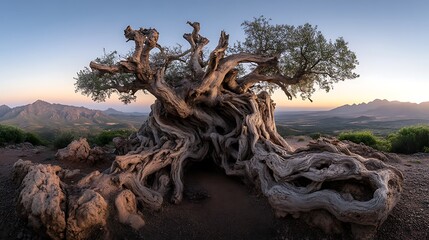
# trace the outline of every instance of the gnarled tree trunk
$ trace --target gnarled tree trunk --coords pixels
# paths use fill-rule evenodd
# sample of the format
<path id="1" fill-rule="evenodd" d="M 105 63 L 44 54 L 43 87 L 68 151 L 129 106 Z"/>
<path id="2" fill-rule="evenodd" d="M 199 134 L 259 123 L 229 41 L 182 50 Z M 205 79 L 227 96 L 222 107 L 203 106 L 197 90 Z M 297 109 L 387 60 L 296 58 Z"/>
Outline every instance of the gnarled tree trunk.
<path id="1" fill-rule="evenodd" d="M 291 77 L 276 74 L 262 75 L 263 68 L 277 66 L 277 58 L 245 53 L 241 53 L 225 56 L 229 36 L 222 31 L 219 42 L 206 63 L 202 58 L 202 50 L 209 40 L 199 35 L 199 23 L 189 23 L 193 28 L 193 33 L 183 35 L 191 46 L 190 50 L 178 55 L 167 55 L 158 43 L 158 32 L 154 29 L 144 29 L 134 30 L 129 27 L 125 30 L 125 37 L 136 42 L 136 48 L 133 56 L 114 65 L 91 62 L 90 67 L 99 74 L 134 73 L 134 81 L 112 87 L 121 92 L 134 92 L 143 88 L 157 97 L 149 117 L 137 133 L 133 134 L 121 147 L 125 155 L 117 156 L 110 169 L 103 172 L 93 172 L 73 186 L 62 187 L 67 193 L 69 207 L 65 221 L 79 222 L 79 218 L 88 219 L 79 202 L 96 206 L 104 206 L 104 202 L 115 206 L 117 212 L 103 213 L 106 218 L 115 214 L 119 215 L 119 221 L 139 229 L 144 223 L 143 216 L 136 207 L 136 200 L 149 209 L 160 209 L 166 196 L 172 196 L 171 202 L 179 203 L 183 199 L 184 179 L 184 165 L 209 158 L 224 170 L 226 174 L 246 178 L 265 195 L 278 216 L 291 215 L 305 219 L 308 223 L 322 228 L 328 232 L 341 232 L 343 223 L 350 223 L 357 237 L 363 232 L 370 232 L 380 226 L 398 201 L 402 188 L 403 177 L 399 171 L 377 159 L 363 157 L 350 151 L 344 143 L 333 141 L 321 140 L 305 149 L 295 150 L 277 133 L 274 118 L 274 104 L 267 92 L 254 93 L 248 89 L 260 81 L 278 84 L 290 97 L 286 87 L 307 78 L 313 68 L 305 69 Z M 179 59 L 189 54 L 188 64 L 192 75 L 175 87 L 165 81 L 165 72 L 171 62 Z M 150 64 L 149 52 L 157 46 L 164 56 L 162 64 Z M 252 63 L 256 65 L 253 71 L 240 78 L 236 67 L 242 63 Z M 101 225 L 103 221 L 73 228 L 74 237 L 87 236 L 85 228 Z M 58 238 L 71 230 L 63 229 L 58 234 Z M 56 236 L 51 230 L 50 236 Z"/>

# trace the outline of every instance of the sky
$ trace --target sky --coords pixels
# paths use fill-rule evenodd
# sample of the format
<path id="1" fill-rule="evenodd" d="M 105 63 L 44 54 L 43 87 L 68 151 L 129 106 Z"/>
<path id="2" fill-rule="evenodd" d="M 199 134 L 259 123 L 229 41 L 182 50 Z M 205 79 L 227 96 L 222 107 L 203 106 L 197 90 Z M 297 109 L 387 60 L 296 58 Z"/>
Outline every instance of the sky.
<path id="1" fill-rule="evenodd" d="M 208 49 L 213 49 L 217 43 L 220 31 L 225 30 L 230 36 L 230 44 L 245 38 L 240 23 L 263 15 L 271 20 L 273 24 L 301 25 L 307 23 L 317 26 L 327 39 L 342 37 L 349 43 L 349 48 L 355 52 L 360 63 L 356 70 L 360 77 L 335 84 L 334 89 L 327 93 L 321 89 L 312 96 L 313 102 L 304 101 L 299 98 L 289 101 L 282 92 L 276 92 L 273 96 L 279 110 L 324 110 L 347 104 L 367 102 L 377 99 L 383 99 L 417 103 L 429 101 L 429 80 L 428 76 L 429 60 L 429 2 L 412 0 L 407 1 L 391 0 L 276 0 L 258 1 L 254 0 L 238 1 L 234 0 L 198 1 L 186 0 L 178 1 L 114 0 L 38 0 L 13 0 L 0 2 L 0 105 L 5 104 L 12 107 L 28 104 L 40 99 L 50 102 L 82 106 L 101 110 L 113 107 L 119 110 L 147 112 L 154 99 L 151 95 L 139 94 L 137 101 L 125 106 L 114 96 L 105 103 L 95 103 L 90 98 L 75 92 L 74 83 L 77 72 L 87 66 L 90 61 L 103 54 L 103 49 L 110 51 L 116 50 L 120 53 L 126 53 L 133 48 L 133 42 L 126 42 L 122 31 L 129 25 L 135 29 L 141 27 L 152 27 L 157 29 L 160 34 L 159 43 L 163 46 L 188 45 L 181 35 L 192 31 L 185 21 L 197 21 L 201 23 L 201 34 L 211 40 Z"/>

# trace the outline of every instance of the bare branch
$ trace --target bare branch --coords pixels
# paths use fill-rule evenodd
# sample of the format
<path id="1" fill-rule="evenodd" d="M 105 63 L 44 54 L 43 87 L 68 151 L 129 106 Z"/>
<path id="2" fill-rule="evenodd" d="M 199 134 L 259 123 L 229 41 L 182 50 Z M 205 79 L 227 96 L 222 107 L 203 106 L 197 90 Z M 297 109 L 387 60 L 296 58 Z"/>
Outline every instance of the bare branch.
<path id="1" fill-rule="evenodd" d="M 102 73 L 109 73 L 111 74 L 121 72 L 121 70 L 122 70 L 120 65 L 111 65 L 113 66 L 108 65 L 100 64 L 96 62 L 92 61 L 90 63 L 90 67 L 93 71 L 96 70 L 100 71 Z"/>
<path id="2" fill-rule="evenodd" d="M 202 53 L 203 47 L 207 45 L 210 41 L 208 39 L 199 35 L 200 25 L 198 22 L 193 22 L 193 23 L 188 21 L 187 24 L 188 24 L 193 27 L 193 32 L 190 34 L 184 34 L 183 37 L 188 41 L 191 46 L 191 52 L 190 67 L 195 77 L 195 81 L 201 79 L 204 75 L 203 67 L 202 64 L 203 62 L 202 57 Z"/>
<path id="3" fill-rule="evenodd" d="M 128 27 L 124 30 L 124 35 L 127 39 L 127 42 L 131 40 L 135 42 L 135 50 L 133 55 L 131 59 L 130 60 L 136 63 L 138 63 L 140 62 L 140 58 L 143 50 L 144 44 L 146 40 L 147 37 L 141 32 L 137 30 L 133 30 L 130 26 L 126 26 Z"/>
<path id="4" fill-rule="evenodd" d="M 181 118 L 185 118 L 191 114 L 192 110 L 184 100 L 184 99 L 179 96 L 174 90 L 165 83 L 164 78 L 164 73 L 163 69 L 159 69 L 157 72 L 155 81 L 151 83 L 151 87 L 147 90 L 151 93 L 159 100 L 160 100 L 167 109 L 172 113 L 177 113 Z"/>
<path id="5" fill-rule="evenodd" d="M 264 82 L 273 83 L 279 86 L 282 90 L 287 96 L 290 101 L 292 99 L 292 95 L 290 93 L 287 89 L 287 85 L 291 85 L 296 84 L 300 81 L 298 79 L 292 78 L 287 77 L 280 74 L 276 74 L 272 76 L 268 76 L 259 74 L 254 72 L 251 73 L 238 80 L 237 81 L 244 92 L 248 91 L 249 89 L 259 82 Z"/>
<path id="6" fill-rule="evenodd" d="M 237 53 L 239 54 L 234 54 L 224 58 L 219 62 L 218 71 L 223 73 L 225 74 L 235 68 L 238 64 L 243 63 L 250 63 L 263 64 L 261 63 L 270 64 L 274 66 L 278 63 L 277 57 L 267 57 L 256 54 L 248 53 Z"/>
<path id="7" fill-rule="evenodd" d="M 226 50 L 228 46 L 229 35 L 222 31 L 219 40 L 219 42 L 216 48 L 211 52 L 208 64 L 208 67 L 206 71 L 206 76 L 210 74 L 217 69 L 220 60 L 223 59 Z"/>
<path id="8" fill-rule="evenodd" d="M 199 32 L 200 30 L 200 23 L 198 22 L 193 22 L 187 21 L 187 25 L 188 23 L 192 28 L 193 26 L 193 31 L 191 35 L 191 38 L 194 43 L 195 44 L 199 42 L 200 38 Z"/>
<path id="9" fill-rule="evenodd" d="M 133 56 L 127 60 L 121 61 L 114 65 L 106 65 L 91 61 L 90 66 L 92 70 L 97 70 L 103 73 L 108 73 L 113 74 L 120 73 L 134 73 L 136 77 L 136 80 L 130 83 L 119 85 L 121 84 L 114 84 L 110 86 L 120 92 L 133 93 L 144 88 L 162 102 L 165 107 L 169 109 L 169 112 L 178 114 L 180 117 L 185 118 L 192 113 L 184 100 L 164 81 L 164 67 L 152 70 L 149 64 L 149 53 L 154 47 L 163 48 L 157 43 L 158 37 L 158 32 L 154 29 L 147 29 L 141 28 L 138 30 L 134 30 L 129 26 L 124 30 L 124 34 L 127 39 L 135 41 L 136 46 Z M 172 57 L 179 58 L 183 55 L 186 55 L 189 51 L 186 52 Z M 167 56 L 167 62 L 169 61 Z"/>
<path id="10" fill-rule="evenodd" d="M 174 55 L 169 55 L 166 57 L 169 62 L 176 60 L 183 61 L 181 58 L 185 56 L 191 52 L 191 49 L 189 49 L 180 54 Z"/>

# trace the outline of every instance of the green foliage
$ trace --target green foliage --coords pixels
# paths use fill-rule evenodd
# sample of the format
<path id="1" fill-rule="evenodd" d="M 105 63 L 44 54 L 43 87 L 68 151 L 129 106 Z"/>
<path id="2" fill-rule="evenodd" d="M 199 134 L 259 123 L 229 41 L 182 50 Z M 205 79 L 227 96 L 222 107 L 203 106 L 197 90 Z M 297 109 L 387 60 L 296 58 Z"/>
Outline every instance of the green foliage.
<path id="1" fill-rule="evenodd" d="M 377 138 L 377 143 L 374 148 L 381 151 L 390 152 L 391 150 L 391 144 L 389 140 L 387 139 L 381 138 Z"/>
<path id="2" fill-rule="evenodd" d="M 321 136 L 322 138 L 322 134 L 318 132 L 317 133 L 313 133 L 309 135 L 313 140 L 316 140 L 320 138 Z"/>
<path id="3" fill-rule="evenodd" d="M 391 134 L 388 138 L 391 143 L 391 152 L 410 154 L 410 153 L 425 152 L 429 152 L 429 125 L 420 125 L 418 126 L 413 126 L 401 128 L 397 133 Z"/>
<path id="4" fill-rule="evenodd" d="M 355 131 L 353 132 L 345 132 L 341 133 L 338 137 L 339 140 L 347 140 L 358 144 L 362 143 L 375 149 L 377 149 L 383 151 L 389 151 L 390 149 L 390 145 L 389 141 L 386 140 L 378 137 L 374 135 L 371 131 Z"/>
<path id="5" fill-rule="evenodd" d="M 358 144 L 362 143 L 368 146 L 372 146 L 371 147 L 376 145 L 377 141 L 376 137 L 374 136 L 372 132 L 368 131 L 357 131 L 353 132 L 344 132 L 339 135 L 339 140 L 347 140 Z"/>
<path id="6" fill-rule="evenodd" d="M 21 143 L 25 141 L 25 132 L 18 128 L 11 126 L 4 125 L 0 125 L 0 144 L 4 145 L 5 144 L 12 144 Z"/>
<path id="7" fill-rule="evenodd" d="M 53 142 L 53 145 L 54 149 L 59 149 L 67 147 L 72 141 L 76 139 L 75 135 L 71 132 L 63 132 L 56 136 Z"/>
<path id="8" fill-rule="evenodd" d="M 120 100 L 126 104 L 136 100 L 135 91 L 126 89 L 125 86 L 130 85 L 136 79 L 134 75 L 129 73 L 111 74 L 106 73 L 101 75 L 98 71 L 93 71 L 87 67 L 86 67 L 78 72 L 75 84 L 75 92 L 81 92 L 83 95 L 91 97 L 93 101 L 102 102 L 106 100 L 106 98 L 110 98 L 112 93 L 116 93 L 120 95 Z M 113 64 L 121 58 L 116 51 L 105 54 L 101 57 L 95 59 L 94 62 L 102 64 L 111 65 L 115 65 Z"/>
<path id="9" fill-rule="evenodd" d="M 33 145 L 46 145 L 46 142 L 43 140 L 37 135 L 36 134 L 27 132 L 26 134 L 25 132 L 25 138 L 26 140 L 24 141 L 31 143 Z"/>
<path id="10" fill-rule="evenodd" d="M 230 51 L 234 53 L 239 52 L 246 52 L 271 56 L 278 56 L 279 62 L 279 66 L 275 68 L 259 70 L 267 75 L 280 73 L 291 78 L 302 78 L 298 83 L 284 86 L 291 95 L 295 97 L 299 95 L 304 99 L 310 99 L 311 95 L 315 92 L 315 85 L 328 92 L 332 87 L 333 83 L 347 79 L 352 79 L 358 77 L 353 71 L 358 63 L 355 53 L 348 49 L 348 43 L 343 38 L 339 38 L 334 41 L 327 40 L 317 28 L 308 23 L 297 27 L 289 25 L 281 24 L 272 25 L 269 19 L 262 16 L 251 21 L 246 21 L 242 24 L 246 36 L 243 42 L 238 41 Z M 264 87 L 270 90 L 277 88 L 270 84 Z"/>
<path id="11" fill-rule="evenodd" d="M 163 51 L 154 53 L 150 57 L 151 63 L 156 66 L 162 66 L 166 67 L 164 79 L 169 85 L 174 87 L 182 84 L 184 79 L 188 79 L 191 77 L 192 73 L 189 68 L 189 64 L 188 63 L 189 59 L 189 55 L 184 52 L 181 45 L 179 45 L 172 47 L 163 47 Z M 166 66 L 166 61 L 167 56 L 181 56 L 179 61 L 174 61 L 170 62 Z"/>
<path id="12" fill-rule="evenodd" d="M 34 145 L 42 145 L 45 143 L 38 136 L 32 133 L 29 133 L 22 130 L 16 127 L 12 126 L 4 125 L 0 125 L 0 145 L 12 144 L 16 144 L 25 142 L 29 142 Z"/>
<path id="13" fill-rule="evenodd" d="M 128 137 L 132 132 L 131 130 L 123 129 L 121 130 L 105 130 L 103 131 L 97 135 L 90 138 L 89 141 L 92 145 L 93 144 L 100 146 L 104 146 L 111 143 L 114 137 Z"/>

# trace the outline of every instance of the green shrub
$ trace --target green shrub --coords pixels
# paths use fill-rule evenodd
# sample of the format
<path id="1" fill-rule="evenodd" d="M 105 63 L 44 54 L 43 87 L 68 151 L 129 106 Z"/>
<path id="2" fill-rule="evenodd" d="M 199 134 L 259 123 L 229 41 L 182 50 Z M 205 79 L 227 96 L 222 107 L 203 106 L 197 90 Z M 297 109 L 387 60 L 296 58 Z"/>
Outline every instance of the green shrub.
<path id="1" fill-rule="evenodd" d="M 128 137 L 132 132 L 132 131 L 124 129 L 122 130 L 105 130 L 103 131 L 97 135 L 92 137 L 89 141 L 92 144 L 90 145 L 94 144 L 100 146 L 104 146 L 112 142 L 113 138 L 118 137 Z"/>
<path id="2" fill-rule="evenodd" d="M 374 148 L 381 151 L 390 152 L 391 150 L 391 144 L 389 140 L 380 138 L 377 138 L 377 144 L 372 148 Z"/>
<path id="3" fill-rule="evenodd" d="M 25 141 L 30 143 L 34 145 L 46 145 L 45 141 L 43 140 L 37 135 L 36 134 L 27 132 L 26 134 L 25 132 Z"/>
<path id="4" fill-rule="evenodd" d="M 370 131 L 356 131 L 352 132 L 344 132 L 339 135 L 338 139 L 341 140 L 348 140 L 355 143 L 359 144 L 362 143 L 375 149 L 383 151 L 389 151 L 390 149 L 390 144 L 388 140 L 383 139 L 376 136 Z"/>
<path id="5" fill-rule="evenodd" d="M 359 144 L 362 143 L 368 146 L 374 147 L 377 143 L 377 139 L 373 134 L 372 132 L 368 131 L 356 131 L 354 132 L 346 132 L 340 133 L 339 137 L 339 140 L 348 140 L 355 143 Z"/>
<path id="6" fill-rule="evenodd" d="M 72 141 L 76 139 L 73 133 L 71 132 L 64 132 L 62 133 L 61 133 L 57 136 L 55 138 L 53 142 L 53 146 L 55 149 L 59 149 L 67 147 Z"/>
<path id="7" fill-rule="evenodd" d="M 0 125 L 0 144 L 2 145 L 9 144 L 13 144 L 20 143 L 24 142 L 26 137 L 24 131 L 16 127 L 12 126 L 4 125 Z"/>
<path id="8" fill-rule="evenodd" d="M 397 153 L 401 153 L 408 154 L 420 152 L 428 152 L 429 148 L 429 125 L 420 125 L 418 126 L 413 126 L 401 128 L 397 133 L 391 134 L 388 138 L 391 143 L 391 151 Z"/>
<path id="9" fill-rule="evenodd" d="M 39 137 L 36 135 L 32 133 L 26 132 L 19 128 L 12 126 L 4 125 L 0 125 L 0 145 L 15 144 L 26 142 L 28 142 L 34 145 L 44 145 L 44 141 Z"/>
<path id="10" fill-rule="evenodd" d="M 313 133 L 309 135 L 313 140 L 317 140 L 318 139 L 323 136 L 322 135 L 321 133 Z"/>

